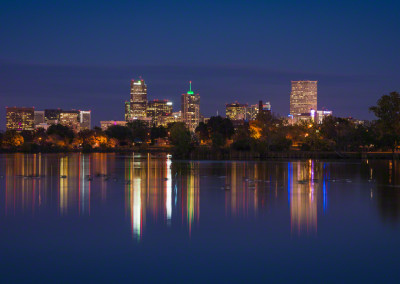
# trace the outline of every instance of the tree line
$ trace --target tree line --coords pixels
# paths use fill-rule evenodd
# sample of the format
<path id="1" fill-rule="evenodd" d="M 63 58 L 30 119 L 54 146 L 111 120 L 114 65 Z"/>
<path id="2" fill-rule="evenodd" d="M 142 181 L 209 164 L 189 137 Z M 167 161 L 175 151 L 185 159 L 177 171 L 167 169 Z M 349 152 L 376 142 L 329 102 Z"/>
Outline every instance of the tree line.
<path id="1" fill-rule="evenodd" d="M 350 118 L 345 118 L 330 116 L 325 117 L 320 125 L 312 120 L 301 121 L 295 124 L 290 124 L 288 120 L 268 112 L 259 113 L 256 120 L 242 123 L 235 127 L 231 120 L 217 116 L 212 117 L 205 123 L 201 121 L 194 133 L 190 133 L 183 122 L 169 124 L 167 127 L 159 126 L 148 127 L 142 121 L 138 120 L 129 123 L 125 126 L 112 126 L 104 131 L 97 127 L 91 130 L 87 130 L 75 133 L 69 128 L 60 124 L 50 126 L 47 130 L 25 131 L 20 132 L 8 131 L 0 134 L 1 150 L 6 151 L 48 152 L 55 151 L 91 151 L 96 150 L 103 151 L 126 150 L 141 148 L 148 149 L 156 145 L 165 147 L 179 158 L 186 158 L 194 150 L 201 148 L 217 153 L 221 151 L 246 151 L 264 154 L 273 151 L 287 151 L 291 150 L 308 151 L 339 151 L 348 152 L 371 151 L 396 151 L 400 141 L 400 95 L 396 91 L 387 95 L 383 95 L 376 104 L 368 109 L 376 116 L 376 120 L 359 122 Z"/>

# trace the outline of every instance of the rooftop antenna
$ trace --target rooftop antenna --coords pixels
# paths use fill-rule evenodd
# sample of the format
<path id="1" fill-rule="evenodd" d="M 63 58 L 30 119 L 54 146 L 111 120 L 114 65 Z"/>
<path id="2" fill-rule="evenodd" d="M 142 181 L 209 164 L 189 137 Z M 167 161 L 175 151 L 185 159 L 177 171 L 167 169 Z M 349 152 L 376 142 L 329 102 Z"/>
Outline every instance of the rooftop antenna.
<path id="1" fill-rule="evenodd" d="M 186 93 L 192 95 L 194 94 L 192 90 L 191 89 L 191 83 L 193 82 L 189 81 L 190 85 L 190 90 Z"/>

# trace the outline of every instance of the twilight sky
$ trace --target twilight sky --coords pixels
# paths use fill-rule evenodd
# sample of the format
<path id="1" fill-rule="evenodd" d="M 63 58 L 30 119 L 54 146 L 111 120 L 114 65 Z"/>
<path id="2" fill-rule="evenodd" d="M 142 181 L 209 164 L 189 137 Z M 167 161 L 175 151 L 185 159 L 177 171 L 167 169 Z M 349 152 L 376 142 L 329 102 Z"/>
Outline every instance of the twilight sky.
<path id="1" fill-rule="evenodd" d="M 337 116 L 352 116 L 363 119 L 373 119 L 368 109 L 382 94 L 400 90 L 400 3 L 396 1 L 171 1 L 3 1 L 0 10 L 0 130 L 5 128 L 5 106 L 34 106 L 38 109 L 59 108 L 92 109 L 92 125 L 98 125 L 100 120 L 123 119 L 124 101 L 129 99 L 129 79 L 142 76 L 148 84 L 148 98 L 171 99 L 176 110 L 180 108 L 180 95 L 188 89 L 188 81 L 193 80 L 193 90 L 201 94 L 201 112 L 207 116 L 224 112 L 225 103 L 236 101 L 252 104 L 259 100 L 270 101 L 274 112 L 285 115 L 289 112 L 290 80 L 318 80 L 318 107 L 332 109 Z"/>

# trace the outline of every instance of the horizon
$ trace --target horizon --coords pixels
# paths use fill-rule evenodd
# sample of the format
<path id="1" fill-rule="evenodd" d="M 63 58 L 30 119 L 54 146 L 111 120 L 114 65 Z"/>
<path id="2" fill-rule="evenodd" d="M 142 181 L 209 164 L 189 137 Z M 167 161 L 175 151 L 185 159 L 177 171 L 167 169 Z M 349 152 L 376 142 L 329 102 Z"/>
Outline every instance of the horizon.
<path id="1" fill-rule="evenodd" d="M 176 1 L 167 4 L 150 1 L 138 3 L 97 1 L 95 6 L 90 0 L 79 5 L 74 3 L 45 1 L 38 3 L 5 1 L 0 21 L 7 29 L 0 30 L 0 36 L 5 39 L 0 47 L 0 90 L 3 106 L 0 110 L 1 129 L 5 129 L 5 106 L 33 106 L 37 109 L 54 108 L 92 110 L 92 126 L 99 125 L 99 120 L 122 120 L 124 116 L 124 102 L 129 99 L 129 79 L 142 76 L 148 87 L 148 100 L 169 98 L 174 104 L 174 111 L 180 109 L 180 95 L 187 90 L 189 81 L 193 81 L 193 90 L 200 95 L 200 112 L 206 117 L 225 113 L 225 103 L 236 102 L 255 104 L 260 100 L 271 102 L 273 112 L 286 116 L 289 112 L 290 80 L 318 80 L 318 109 L 326 108 L 333 111 L 334 116 L 371 120 L 374 116 L 368 110 L 382 95 L 398 90 L 400 57 L 396 48 L 400 42 L 395 12 L 400 6 L 396 1 L 357 4 L 339 1 L 334 3 L 296 2 L 258 2 L 246 4 L 204 1 L 200 3 Z"/>

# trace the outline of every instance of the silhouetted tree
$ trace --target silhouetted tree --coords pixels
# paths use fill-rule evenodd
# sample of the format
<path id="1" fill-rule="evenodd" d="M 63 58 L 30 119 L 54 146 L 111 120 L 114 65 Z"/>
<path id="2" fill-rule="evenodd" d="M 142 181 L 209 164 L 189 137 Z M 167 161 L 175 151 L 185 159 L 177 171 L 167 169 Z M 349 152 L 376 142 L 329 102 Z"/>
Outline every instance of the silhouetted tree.
<path id="1" fill-rule="evenodd" d="M 377 133 L 379 133 L 380 139 L 382 139 L 386 145 L 390 147 L 394 151 L 400 139 L 400 94 L 396 92 L 392 92 L 388 95 L 384 95 L 377 101 L 377 105 L 370 107 L 370 109 L 378 119 L 376 122 Z"/>
<path id="2" fill-rule="evenodd" d="M 173 146 L 173 157 L 176 158 L 187 158 L 192 148 L 191 141 L 191 135 L 189 131 L 186 127 L 184 123 L 176 123 L 171 127 L 170 132 L 170 141 Z"/>

